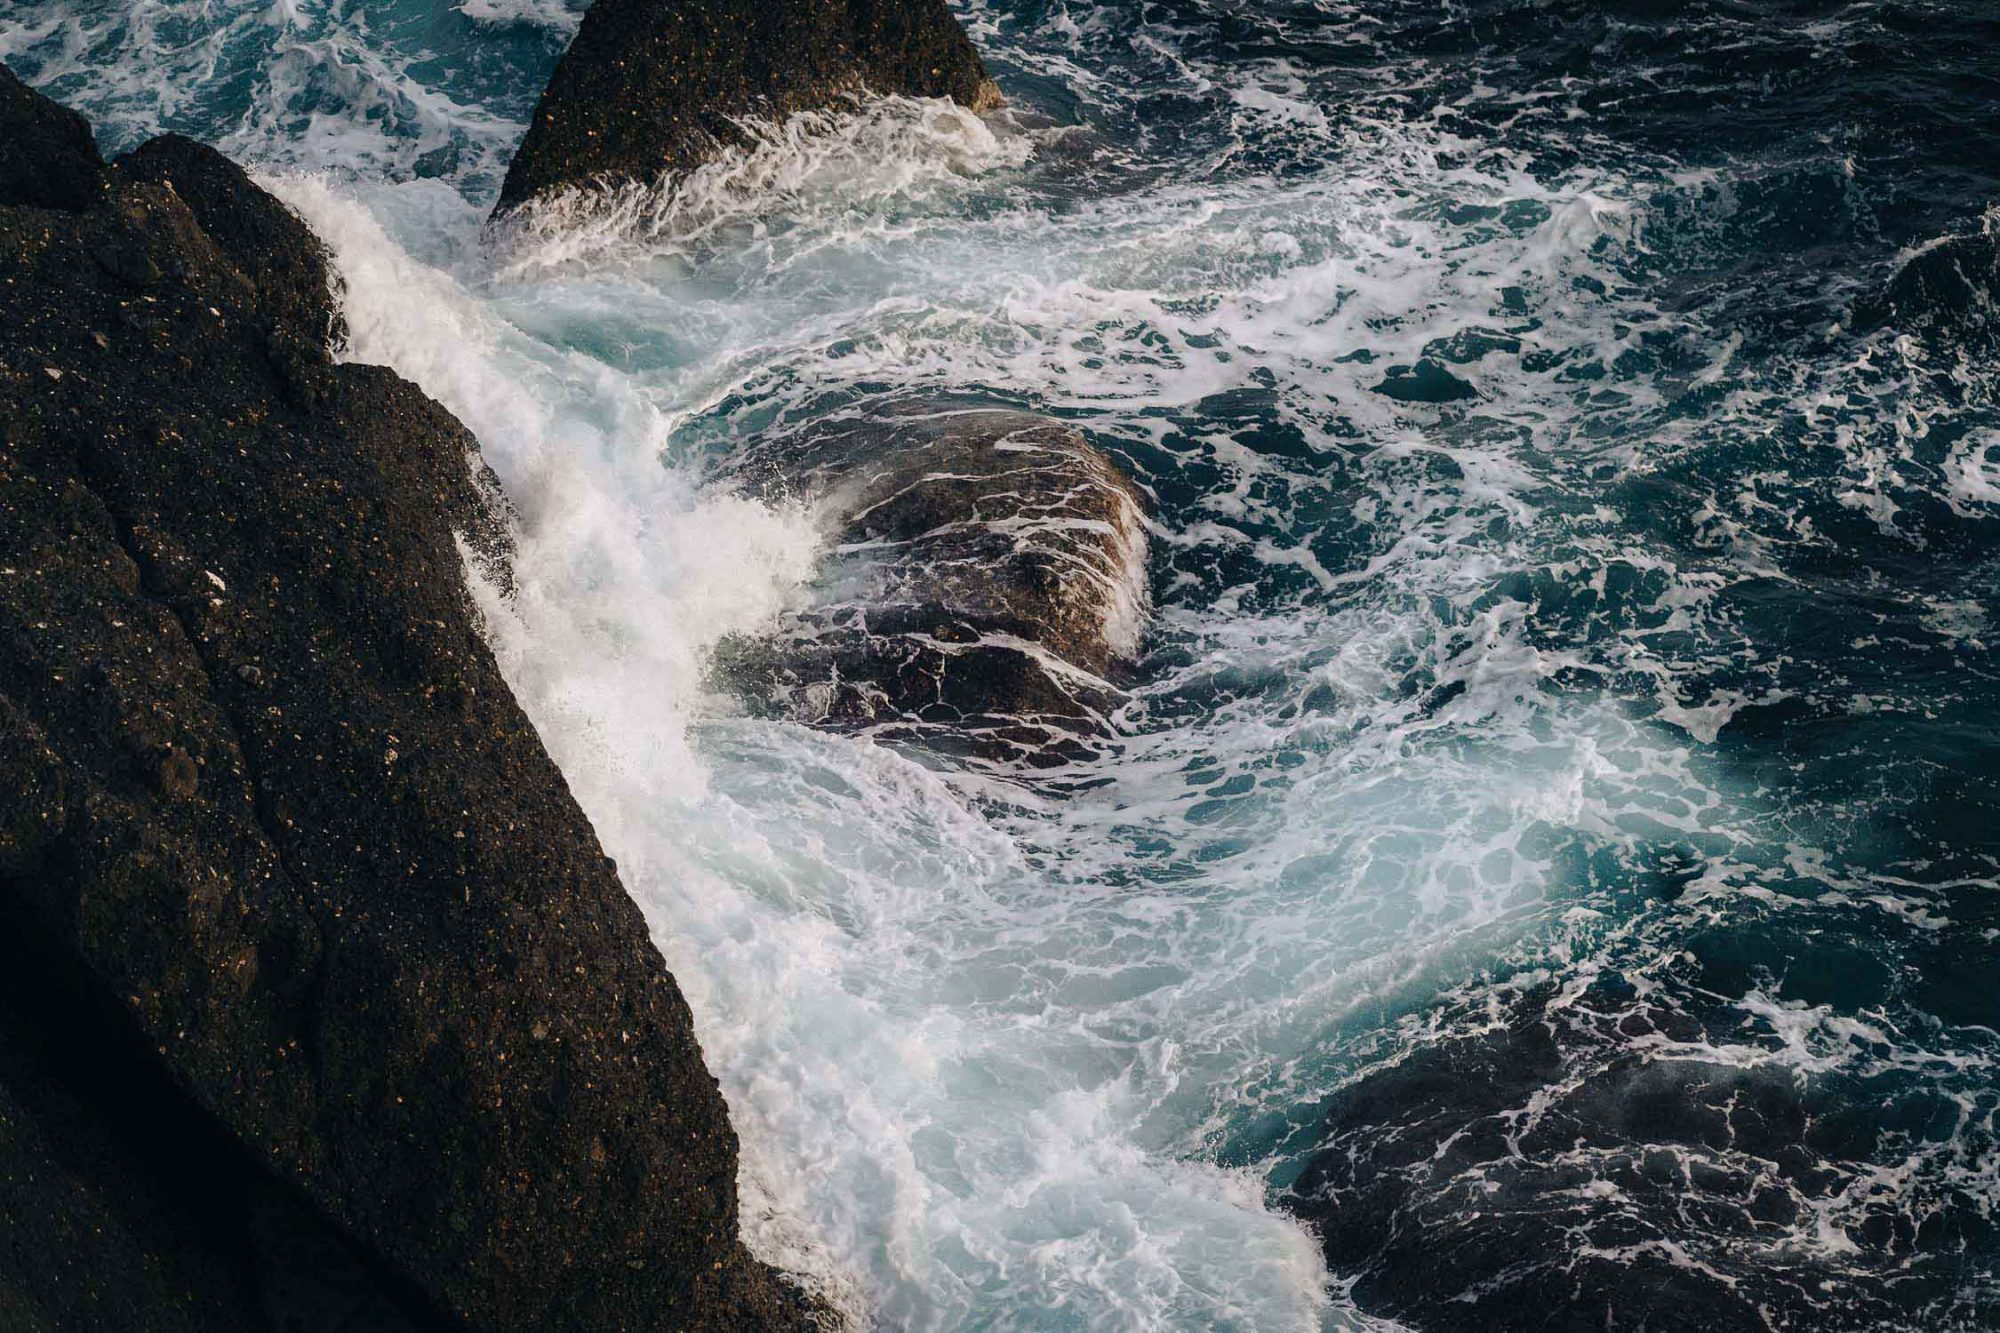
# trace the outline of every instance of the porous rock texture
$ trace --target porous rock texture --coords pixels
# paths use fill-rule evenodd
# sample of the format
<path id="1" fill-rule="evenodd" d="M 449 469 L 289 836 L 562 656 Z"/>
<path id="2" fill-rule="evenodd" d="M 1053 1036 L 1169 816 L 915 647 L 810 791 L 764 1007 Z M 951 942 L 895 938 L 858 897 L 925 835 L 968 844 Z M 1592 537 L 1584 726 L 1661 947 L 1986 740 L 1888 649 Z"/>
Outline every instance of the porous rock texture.
<path id="1" fill-rule="evenodd" d="M 7 134 L 0 136 L 0 195 L 6 202 L 26 206 L 76 210 L 90 208 L 102 200 L 107 180 L 87 121 L 75 111 L 32 93 L 7 66 L 0 64 L 0 108 L 5 108 Z"/>
<path id="2" fill-rule="evenodd" d="M 498 210 L 569 189 L 652 183 L 666 173 L 687 171 L 710 159 L 721 148 L 748 141 L 740 123 L 830 109 L 860 92 L 950 98 L 978 110 L 999 99 L 977 52 L 942 0 L 595 0 L 550 80 L 505 179 Z"/>
<path id="3" fill-rule="evenodd" d="M 1119 677 L 1139 653 L 1147 612 L 1145 495 L 1113 459 L 1066 423 L 1026 413 L 937 402 L 907 402 L 833 417 L 795 435 L 761 441 L 731 462 L 730 478 L 765 498 L 806 502 L 829 533 L 832 553 L 808 605 L 771 638 L 729 645 L 722 667 L 738 686 L 801 720 L 988 759 L 1048 767 L 1078 756 L 1108 730 Z"/>
<path id="4" fill-rule="evenodd" d="M 469 436 L 446 412 L 387 369 L 333 363 L 325 347 L 338 326 L 325 254 L 303 224 L 217 153 L 170 136 L 107 168 L 74 118 L 0 71 L 0 950 L 12 983 L 0 997 L 0 1319 L 9 1329 L 335 1327 L 286 1314 L 325 1272 L 297 1272 L 301 1255 L 346 1250 L 378 1295 L 418 1326 L 534 1330 L 803 1327 L 809 1319 L 793 1288 L 750 1259 L 737 1238 L 736 1142 L 680 993 L 583 816 L 496 669 L 465 587 L 462 546 L 504 578 L 506 516 Z"/>

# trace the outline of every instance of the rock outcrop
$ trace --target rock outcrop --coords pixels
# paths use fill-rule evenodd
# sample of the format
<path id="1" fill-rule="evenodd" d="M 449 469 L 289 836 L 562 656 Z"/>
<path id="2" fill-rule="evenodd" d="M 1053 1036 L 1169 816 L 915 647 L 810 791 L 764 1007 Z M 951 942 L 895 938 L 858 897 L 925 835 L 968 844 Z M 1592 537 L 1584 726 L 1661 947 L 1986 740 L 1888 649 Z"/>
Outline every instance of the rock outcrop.
<path id="1" fill-rule="evenodd" d="M 210 149 L 169 137 L 107 168 L 74 117 L 0 72 L 0 966 L 17 980 L 0 992 L 0 1196 L 11 1222 L 0 1256 L 0 1324 L 25 1328 L 253 1328 L 345 1264 L 375 1289 L 353 1299 L 421 1326 L 554 1330 L 804 1327 L 797 1294 L 741 1248 L 735 1211 L 736 1142 L 680 993 L 581 812 L 495 667 L 464 585 L 462 549 L 504 560 L 505 516 L 463 427 L 393 372 L 331 361 L 325 344 L 337 321 L 325 255 L 303 224 Z"/>
<path id="2" fill-rule="evenodd" d="M 794 437 L 760 443 L 732 462 L 732 478 L 760 494 L 808 501 L 828 529 L 834 549 L 811 603 L 774 638 L 732 645 L 723 655 L 724 671 L 747 692 L 802 720 L 994 759 L 1058 764 L 1104 730 L 1118 695 L 1115 679 L 1137 656 L 1147 615 L 1145 496 L 1112 459 L 1064 423 L 1024 413 L 938 404 L 904 406 L 827 422 Z"/>
<path id="3" fill-rule="evenodd" d="M 21 1333 L 67 1333 L 72 1330 L 147 1329 L 170 1333 L 251 1333 L 266 1326 L 248 1238 L 248 1203 L 241 1185 L 242 1160 L 216 1128 L 164 1113 L 177 1096 L 163 1081 L 104 1076 L 106 1067 L 129 1069 L 126 1059 L 107 1063 L 89 1011 L 48 1017 L 57 1006 L 90 1002 L 67 987 L 50 986 L 46 970 L 15 948 L 0 950 L 0 1219 L 0 1326 Z"/>
<path id="4" fill-rule="evenodd" d="M 107 179 L 87 121 L 75 111 L 33 93 L 6 67 L 0 64 L 0 111 L 4 111 L 6 134 L 0 137 L 0 203 L 71 210 L 88 209 L 103 199 Z"/>
<path id="5" fill-rule="evenodd" d="M 595 0 L 542 97 L 502 187 L 500 210 L 569 189 L 651 183 L 667 172 L 685 172 L 708 160 L 719 148 L 748 141 L 740 122 L 829 109 L 860 91 L 949 98 L 979 110 L 999 98 L 976 51 L 942 0 L 638 0 Z"/>

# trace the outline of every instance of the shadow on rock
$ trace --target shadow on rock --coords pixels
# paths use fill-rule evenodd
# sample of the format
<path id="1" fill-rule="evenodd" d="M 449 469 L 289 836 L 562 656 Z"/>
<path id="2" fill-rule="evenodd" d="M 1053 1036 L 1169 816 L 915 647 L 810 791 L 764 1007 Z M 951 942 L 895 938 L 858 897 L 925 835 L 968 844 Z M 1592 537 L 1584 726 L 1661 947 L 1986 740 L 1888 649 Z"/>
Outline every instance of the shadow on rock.
<path id="1" fill-rule="evenodd" d="M 327 255 L 303 223 L 212 149 L 169 137 L 106 167 L 77 120 L 0 70 L 0 934 L 49 978 L 0 999 L 0 1057 L 13 1048 L 81 1052 L 73 1061 L 0 1058 L 0 1187 L 14 1233 L 0 1251 L 0 1323 L 9 1328 L 254 1328 L 257 1310 L 308 1329 L 407 1312 L 417 1326 L 557 1330 L 807 1327 L 803 1301 L 738 1241 L 735 1137 L 680 992 L 578 806 L 496 668 L 465 585 L 463 550 L 497 571 L 507 558 L 508 519 L 467 431 L 390 370 L 333 362 L 326 341 L 337 325 Z M 87 1271 L 50 1254 L 42 1236 L 86 1236 Z M 187 1126 L 164 1140 L 119 1103 L 132 1098 L 150 1123 Z"/>

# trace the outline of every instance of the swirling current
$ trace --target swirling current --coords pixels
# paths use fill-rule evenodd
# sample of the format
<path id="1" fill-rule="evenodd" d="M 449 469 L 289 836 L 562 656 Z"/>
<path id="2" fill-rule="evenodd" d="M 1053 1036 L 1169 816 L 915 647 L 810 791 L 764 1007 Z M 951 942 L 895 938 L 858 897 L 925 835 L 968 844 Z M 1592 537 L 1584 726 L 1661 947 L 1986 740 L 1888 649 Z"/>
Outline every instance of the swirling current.
<path id="1" fill-rule="evenodd" d="M 515 590 L 478 589 L 503 668 L 643 907 L 687 995 L 742 1138 L 747 1240 L 863 1326 L 916 1329 L 1974 1328 L 2000 1326 L 2000 374 L 2000 9 L 1985 0 L 969 0 L 958 7 L 1012 103 L 984 121 L 946 105 L 888 99 L 789 124 L 690 179 L 497 246 L 481 222 L 582 0 L 0 0 L 0 60 L 93 118 L 108 151 L 168 128 L 218 143 L 300 210 L 337 255 L 355 359 L 393 365 L 471 425 L 521 515 Z M 1155 501 L 1147 654 L 1105 752 L 1031 778 L 745 714 L 707 672 L 710 650 L 798 603 L 821 545 L 808 515 L 734 493 L 715 476 L 741 442 L 856 401 L 920 391 L 1063 416 L 1127 464 Z"/>

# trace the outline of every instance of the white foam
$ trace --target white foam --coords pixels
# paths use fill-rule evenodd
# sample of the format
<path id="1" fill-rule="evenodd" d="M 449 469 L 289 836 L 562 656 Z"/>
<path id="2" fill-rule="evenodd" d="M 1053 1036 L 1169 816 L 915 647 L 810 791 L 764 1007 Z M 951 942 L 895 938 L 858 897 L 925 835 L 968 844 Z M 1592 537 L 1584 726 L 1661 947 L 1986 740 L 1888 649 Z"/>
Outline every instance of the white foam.
<path id="1" fill-rule="evenodd" d="M 524 515 L 513 601 L 482 593 L 503 667 L 651 919 L 701 1021 L 705 1048 L 730 1095 L 745 1142 L 745 1204 L 752 1244 L 841 1297 L 866 1291 L 881 1320 L 937 1327 L 997 1299 L 1029 1309 L 1062 1293 L 1130 1328 L 1190 1316 L 1218 1295 L 1193 1283 L 1214 1252 L 1233 1253 L 1228 1300 L 1271 1311 L 1287 1327 L 1321 1302 L 1312 1246 L 1238 1178 L 1151 1155 L 1120 1132 L 1130 1095 L 1113 1084 L 1086 1096 L 1011 1003 L 989 1014 L 950 998 L 980 973 L 975 939 L 1011 929 L 1004 897 L 1046 897 L 1013 848 L 935 778 L 870 747 L 738 722 L 701 741 L 689 725 L 715 708 L 700 691 L 700 650 L 719 635 L 769 617 L 812 562 L 810 525 L 730 498 L 706 496 L 661 461 L 660 419 L 643 390 L 600 365 L 535 346 L 449 278 L 407 259 L 362 206 L 318 180 L 273 182 L 332 245 L 346 280 L 353 358 L 393 363 L 471 424 Z M 966 1102 L 956 1083 L 999 1077 L 1007 1093 Z M 1036 1240 L 1015 1230 L 1022 1216 L 1056 1228 Z M 1170 1216 L 1173 1232 L 1151 1231 L 1142 1219 Z M 974 1294 L 1001 1274 L 1006 1291 Z"/>
<path id="2" fill-rule="evenodd" d="M 499 24 L 528 24 L 571 33 L 580 25 L 583 7 L 566 0 L 463 0 L 456 8 L 474 21 Z"/>
<path id="3" fill-rule="evenodd" d="M 1724 577 L 1588 529 L 1560 554 L 1543 547 L 1563 464 L 1599 446 L 1576 433 L 1580 388 L 1495 356 L 1452 363 L 1484 396 L 1484 421 L 1375 393 L 1387 367 L 1501 322 L 1531 351 L 1610 363 L 1659 315 L 1617 284 L 1613 260 L 1644 238 L 1643 209 L 1616 175 L 1551 181 L 1404 122 L 1332 128 L 1259 100 L 1305 96 L 1273 71 L 1250 71 L 1225 88 L 1241 115 L 1313 138 L 1328 170 L 1169 179 L 1057 200 L 1006 190 L 1040 141 L 929 103 L 887 102 L 840 123 L 800 121 L 693 181 L 542 216 L 499 263 L 470 246 L 476 209 L 450 212 L 424 190 L 291 179 L 278 186 L 332 243 L 347 281 L 353 357 L 392 363 L 469 422 L 523 515 L 515 599 L 481 590 L 501 665 L 616 860 L 687 994 L 741 1134 L 749 1243 L 879 1326 L 1344 1327 L 1364 1322 L 1329 1291 L 1310 1236 L 1266 1205 L 1256 1173 L 1215 1166 L 1219 1144 L 1254 1153 L 1341 1073 L 1328 1052 L 1539 931 L 1582 953 L 1610 913 L 1576 908 L 1568 838 L 1625 854 L 1662 835 L 1734 837 L 1748 805 L 1688 743 L 1745 701 L 1698 696 L 1634 634 L 1589 657 L 1552 639 L 1501 575 L 1552 570 L 1609 600 L 1613 572 L 1641 583 L 1634 605 L 1681 629 L 1697 623 Z M 824 409 L 826 396 L 866 384 L 1008 395 L 1073 416 L 1145 465 L 1219 471 L 1213 491 L 1153 534 L 1156 561 L 1177 571 L 1152 628 L 1172 652 L 1130 701 L 1118 762 L 1084 770 L 1067 798 L 925 767 L 865 743 L 737 717 L 703 688 L 703 652 L 784 609 L 817 557 L 811 520 L 704 489 L 703 452 Z M 1651 673 L 1667 708 L 1648 721 L 1557 679 L 1619 670 Z M 1175 424 L 1220 395 L 1256 395 L 1291 453 L 1218 422 L 1188 436 Z M 1196 89 L 1228 76 L 1188 64 L 1155 32 L 1165 75 Z M 1649 460 L 1607 449 L 1591 460 L 1637 470 Z M 1108 20 L 1055 16 L 1089 41 Z M 438 248 L 420 263 L 398 242 L 421 234 Z M 1512 221 L 1454 222 L 1447 204 Z"/>
<path id="4" fill-rule="evenodd" d="M 815 563 L 819 538 L 803 514 L 777 511 L 728 493 L 701 494 L 686 475 L 664 466 L 665 422 L 645 388 L 585 357 L 555 351 L 523 336 L 451 278 L 409 259 L 363 206 L 314 177 L 265 181 L 307 218 L 333 251 L 344 279 L 349 358 L 394 366 L 471 427 L 521 513 L 513 599 L 492 606 L 498 648 L 522 654 L 503 662 L 514 688 L 561 758 L 563 744 L 578 744 L 607 779 L 662 795 L 684 795 L 699 788 L 700 766 L 687 750 L 686 727 L 708 703 L 701 685 L 707 648 L 722 637 L 763 627 L 785 607 Z M 518 641 L 524 634 L 566 644 L 576 655 L 557 670 L 537 671 Z M 605 714 L 612 695 L 620 696 L 615 721 Z"/>
<path id="5" fill-rule="evenodd" d="M 398 29 L 394 12 L 376 15 L 372 7 L 291 0 L 219 7 L 208 0 L 164 0 L 134 5 L 97 6 L 52 0 L 46 4 L 0 11 L 0 60 L 32 62 L 36 80 L 87 114 L 106 146 L 121 149 L 166 129 L 186 130 L 246 162 L 370 178 L 439 174 L 461 183 L 495 182 L 521 129 L 514 119 L 484 106 L 467 88 L 450 91 L 439 77 L 436 50 Z M 470 0 L 471 4 L 547 9 L 551 17 L 563 8 L 559 0 Z M 213 103 L 224 97 L 237 104 L 220 125 L 213 120 Z M 401 40 L 379 34 L 372 16 Z"/>
<path id="6" fill-rule="evenodd" d="M 847 229 L 889 228 L 885 211 L 961 185 L 965 177 L 1026 160 L 1033 147 L 1023 135 L 1000 137 L 984 120 L 948 100 L 889 97 L 861 101 L 841 112 L 803 112 L 778 123 L 748 118 L 737 123 L 750 145 L 725 151 L 691 173 L 601 190 L 572 189 L 536 201 L 513 218 L 506 234 L 512 251 L 503 275 L 512 281 L 545 276 L 569 266 L 698 261 L 705 252 L 749 242 L 783 248 L 785 233 L 804 227 L 810 239 L 831 224 Z"/>
<path id="7" fill-rule="evenodd" d="M 2000 456 L 1996 456 L 1996 450 L 2000 450 L 2000 430 L 1977 430 L 1970 433 L 1950 455 L 1945 462 L 1945 476 L 1950 496 L 1958 502 L 1957 508 L 1967 505 L 2000 505 Z"/>

